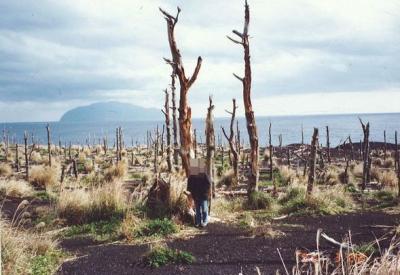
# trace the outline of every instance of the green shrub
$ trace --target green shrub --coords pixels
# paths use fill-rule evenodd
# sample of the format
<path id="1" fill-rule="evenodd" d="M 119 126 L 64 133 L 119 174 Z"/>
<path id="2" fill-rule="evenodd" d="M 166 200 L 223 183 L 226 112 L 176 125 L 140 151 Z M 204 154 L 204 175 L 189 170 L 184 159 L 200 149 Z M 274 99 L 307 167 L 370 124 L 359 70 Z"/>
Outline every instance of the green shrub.
<path id="1" fill-rule="evenodd" d="M 99 240 L 116 239 L 118 234 L 118 229 L 121 223 L 121 220 L 117 218 L 113 218 L 108 221 L 101 221 L 80 225 L 76 225 L 72 226 L 62 233 L 63 237 L 72 237 L 82 235 L 91 235 L 94 239 Z"/>
<path id="2" fill-rule="evenodd" d="M 195 261 L 195 257 L 191 254 L 187 252 L 178 250 L 174 250 L 169 248 L 164 247 L 160 247 L 160 248 L 153 249 L 145 258 L 145 263 L 151 267 L 156 268 L 167 265 L 168 264 L 190 264 L 194 262 Z"/>
<path id="3" fill-rule="evenodd" d="M 144 225 L 136 230 L 136 234 L 134 234 L 138 237 L 160 236 L 165 236 L 173 234 L 178 232 L 178 229 L 176 225 L 173 221 L 166 219 L 156 219 L 148 222 Z"/>
<path id="4" fill-rule="evenodd" d="M 63 255 L 61 252 L 56 250 L 57 251 L 53 251 L 47 252 L 43 255 L 38 255 L 33 258 L 31 263 L 30 274 L 35 275 L 48 275 L 53 274 Z"/>
<path id="5" fill-rule="evenodd" d="M 305 195 L 305 190 L 300 188 L 293 187 L 292 189 L 291 187 L 279 201 L 279 203 L 284 204 L 289 202 L 290 201 L 300 197 L 304 197 Z"/>
<path id="6" fill-rule="evenodd" d="M 272 198 L 267 194 L 263 192 L 255 191 L 253 191 L 250 195 L 248 200 L 247 203 L 247 208 L 254 210 L 261 209 L 265 209 L 270 208 L 270 207 L 272 203 Z"/>

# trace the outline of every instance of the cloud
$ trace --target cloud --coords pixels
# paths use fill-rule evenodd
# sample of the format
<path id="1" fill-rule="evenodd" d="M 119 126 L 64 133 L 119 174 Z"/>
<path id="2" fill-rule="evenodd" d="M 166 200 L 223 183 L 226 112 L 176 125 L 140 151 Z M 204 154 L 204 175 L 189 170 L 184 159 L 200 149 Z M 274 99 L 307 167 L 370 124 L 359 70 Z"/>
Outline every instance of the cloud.
<path id="1" fill-rule="evenodd" d="M 157 8 L 161 6 L 174 14 L 177 4 L 183 9 L 176 29 L 177 41 L 181 51 L 187 74 L 192 74 L 198 55 L 203 56 L 203 64 L 198 80 L 191 89 L 189 98 L 196 117 L 204 116 L 208 95 L 213 93 L 215 104 L 222 110 L 229 107 L 231 97 L 241 99 L 241 85 L 231 73 L 243 74 L 243 50 L 225 37 L 234 29 L 241 30 L 243 22 L 243 1 L 184 1 L 180 0 L 158 1 L 119 0 L 115 1 L 43 1 L 40 5 L 34 0 L 18 1 L 1 1 L 0 10 L 6 11 L 0 19 L 0 101 L 9 106 L 23 105 L 25 109 L 52 106 L 47 116 L 45 112 L 29 118 L 35 120 L 53 120 L 69 108 L 82 104 L 105 100 L 119 100 L 150 107 L 160 107 L 163 101 L 162 90 L 169 85 L 170 67 L 162 62 L 162 58 L 170 56 L 166 34 L 166 24 Z M 269 114 L 259 102 L 264 102 L 272 114 L 282 112 L 272 106 L 279 106 L 280 100 L 305 99 L 312 97 L 316 105 L 323 106 L 319 111 L 325 113 L 332 108 L 325 104 L 324 98 L 333 98 L 337 95 L 373 97 L 389 91 L 394 96 L 400 93 L 399 58 L 400 3 L 394 0 L 374 2 L 340 0 L 332 2 L 312 0 L 291 1 L 287 0 L 250 0 L 251 13 L 250 38 L 253 75 L 253 97 L 256 113 L 265 115 Z M 289 111 L 294 114 L 311 113 L 319 110 L 307 104 L 292 104 Z M 384 105 L 370 102 L 356 109 L 362 112 L 381 112 L 387 109 Z M 345 105 L 341 112 L 352 112 L 352 107 Z M 391 106 L 390 111 L 400 111 L 400 106 Z M 0 117 L 6 117 L 6 109 L 1 109 Z"/>

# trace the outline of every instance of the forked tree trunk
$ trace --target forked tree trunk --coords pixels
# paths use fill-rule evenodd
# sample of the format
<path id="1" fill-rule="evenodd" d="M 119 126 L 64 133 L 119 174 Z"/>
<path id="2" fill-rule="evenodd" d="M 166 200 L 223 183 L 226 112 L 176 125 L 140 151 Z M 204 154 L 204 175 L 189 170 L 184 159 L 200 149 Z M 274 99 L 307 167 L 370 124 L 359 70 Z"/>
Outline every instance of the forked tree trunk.
<path id="1" fill-rule="evenodd" d="M 46 127 L 47 133 L 48 149 L 48 157 L 49 165 L 51 168 L 52 164 L 51 149 L 51 139 L 50 126 L 48 123 Z"/>
<path id="2" fill-rule="evenodd" d="M 272 182 L 273 178 L 273 163 L 272 159 L 273 155 L 272 138 L 272 124 L 270 121 L 269 125 L 269 129 L 268 133 L 269 137 L 269 158 L 270 174 L 270 179 Z"/>
<path id="3" fill-rule="evenodd" d="M 330 148 L 330 139 L 329 130 L 329 126 L 326 126 L 326 139 L 327 155 L 327 159 L 329 164 L 331 164 Z"/>
<path id="4" fill-rule="evenodd" d="M 206 149 L 207 147 L 206 161 L 207 173 L 211 180 L 212 186 L 212 196 L 215 197 L 214 171 L 213 166 L 213 162 L 215 151 L 215 137 L 213 121 L 213 114 L 214 106 L 212 103 L 212 99 L 210 95 L 209 100 L 209 106 L 207 110 L 206 126 L 205 130 L 206 140 Z"/>
<path id="5" fill-rule="evenodd" d="M 166 59 L 164 60 L 172 66 L 178 77 L 180 84 L 179 120 L 179 128 L 181 147 L 180 153 L 181 155 L 183 168 L 187 177 L 189 174 L 189 160 L 193 152 L 193 144 L 191 130 L 192 132 L 191 109 L 188 104 L 188 92 L 190 88 L 196 80 L 202 64 L 202 59 L 199 55 L 194 72 L 190 78 L 186 76 L 180 52 L 176 44 L 174 30 L 179 17 L 180 9 L 178 6 L 178 11 L 175 17 L 169 14 L 160 8 L 160 9 L 167 23 L 168 40 L 172 57 L 172 60 Z"/>
<path id="6" fill-rule="evenodd" d="M 241 144 L 240 137 L 239 122 L 240 121 L 236 120 L 236 137 L 237 135 L 236 139 L 237 141 L 236 145 L 237 143 L 237 149 L 239 157 L 241 153 Z"/>
<path id="7" fill-rule="evenodd" d="M 315 174 L 316 168 L 317 151 L 318 143 L 318 128 L 314 128 L 311 144 L 311 148 L 309 160 L 309 171 L 308 178 L 307 193 L 309 196 L 312 192 L 315 179 L 316 173 Z"/>
<path id="8" fill-rule="evenodd" d="M 249 137 L 250 147 L 250 171 L 248 181 L 248 195 L 253 191 L 258 190 L 259 166 L 259 151 L 258 136 L 255 118 L 254 113 L 252 108 L 251 95 L 251 81 L 252 83 L 250 56 L 249 37 L 248 33 L 250 18 L 249 6 L 246 0 L 245 3 L 245 18 L 243 31 L 241 34 L 238 30 L 233 30 L 233 33 L 238 36 L 239 40 L 228 37 L 231 41 L 235 43 L 243 46 L 244 51 L 245 73 L 244 77 L 240 77 L 235 74 L 233 75 L 242 82 L 243 88 L 243 97 L 245 114 L 247 125 L 247 129 Z"/>
<path id="9" fill-rule="evenodd" d="M 167 146 L 166 150 L 167 154 L 167 160 L 168 172 L 172 172 L 172 155 L 171 148 L 172 150 L 171 138 L 171 134 L 170 115 L 169 98 L 169 94 L 167 89 L 164 90 L 165 94 L 165 99 L 164 110 L 162 110 L 162 111 L 165 116 L 166 136 Z"/>
<path id="10" fill-rule="evenodd" d="M 237 107 L 235 99 L 232 99 L 232 112 L 226 111 L 227 113 L 231 114 L 230 131 L 229 137 L 227 134 L 224 128 L 222 126 L 222 131 L 229 144 L 231 156 L 231 160 L 234 173 L 234 178 L 233 183 L 237 185 L 239 177 L 238 175 L 238 171 L 239 157 L 236 147 L 234 137 L 235 137 L 234 130 L 234 124 L 236 112 Z"/>
<path id="11" fill-rule="evenodd" d="M 370 126 L 369 121 L 366 125 L 361 121 L 363 120 L 359 119 L 363 130 L 363 137 L 364 135 L 363 144 L 363 155 L 362 153 L 363 159 L 363 171 L 362 186 L 362 190 L 365 190 L 369 178 L 370 173 L 369 169 L 370 167 L 370 163 L 369 165 L 370 160 L 369 149 L 370 151 L 369 144 L 369 140 Z"/>

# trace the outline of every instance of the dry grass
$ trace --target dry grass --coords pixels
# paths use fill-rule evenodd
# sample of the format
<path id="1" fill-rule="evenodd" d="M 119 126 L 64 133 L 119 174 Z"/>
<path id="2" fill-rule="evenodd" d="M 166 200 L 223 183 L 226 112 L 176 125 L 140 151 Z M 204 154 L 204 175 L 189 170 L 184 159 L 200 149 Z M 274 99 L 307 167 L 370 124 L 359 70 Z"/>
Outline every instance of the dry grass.
<path id="1" fill-rule="evenodd" d="M 7 196 L 19 198 L 28 197 L 33 195 L 34 191 L 32 187 L 28 182 L 20 180 L 1 180 L 0 183 L 0 193 L 1 193 Z"/>
<path id="2" fill-rule="evenodd" d="M 296 177 L 296 172 L 291 169 L 287 166 L 280 166 L 279 169 L 281 177 L 282 182 L 281 183 L 286 186 L 292 183 Z"/>
<path id="3" fill-rule="evenodd" d="M 115 180 L 123 178 L 125 175 L 127 170 L 127 166 L 126 163 L 121 161 L 114 165 L 108 168 L 104 171 L 104 178 L 107 182 L 111 182 Z"/>
<path id="4" fill-rule="evenodd" d="M 379 181 L 384 187 L 393 187 L 397 186 L 398 181 L 397 176 L 395 172 L 395 171 L 390 170 L 392 171 L 384 171 L 384 172 L 380 174 Z"/>
<path id="5" fill-rule="evenodd" d="M 56 169 L 56 167 L 40 166 L 33 166 L 30 172 L 29 181 L 29 182 L 35 186 L 42 188 L 46 188 L 55 186 L 58 182 L 58 173 Z"/>
<path id="6" fill-rule="evenodd" d="M 35 164 L 39 164 L 42 163 L 42 157 L 40 153 L 36 151 L 33 151 L 30 158 L 30 161 Z"/>
<path id="7" fill-rule="evenodd" d="M 43 256 L 50 252 L 56 251 L 56 242 L 52 240 L 49 236 L 30 232 L 11 227 L 8 223 L 3 220 L 0 220 L 1 250 L 2 271 L 6 274 L 30 274 L 32 271 L 32 263 L 37 256 Z M 39 274 L 38 272 L 33 274 Z"/>
<path id="8" fill-rule="evenodd" d="M 231 169 L 227 171 L 223 173 L 223 174 L 220 178 L 217 185 L 220 187 L 220 186 L 224 186 L 224 185 L 228 187 L 232 186 L 236 184 L 234 181 L 234 171 Z"/>
<path id="9" fill-rule="evenodd" d="M 123 193 L 122 184 L 118 182 L 111 184 L 102 186 L 91 190 L 87 190 L 80 188 L 76 188 L 71 191 L 69 190 L 63 190 L 60 195 L 56 208 L 57 213 L 60 218 L 66 219 L 69 224 L 80 224 L 100 220 L 106 220 L 122 214 L 127 207 L 125 195 Z"/>
<path id="10" fill-rule="evenodd" d="M 0 176 L 6 177 L 10 177 L 8 176 L 12 175 L 12 171 L 13 173 L 11 166 L 7 163 L 1 163 L 0 166 Z"/>

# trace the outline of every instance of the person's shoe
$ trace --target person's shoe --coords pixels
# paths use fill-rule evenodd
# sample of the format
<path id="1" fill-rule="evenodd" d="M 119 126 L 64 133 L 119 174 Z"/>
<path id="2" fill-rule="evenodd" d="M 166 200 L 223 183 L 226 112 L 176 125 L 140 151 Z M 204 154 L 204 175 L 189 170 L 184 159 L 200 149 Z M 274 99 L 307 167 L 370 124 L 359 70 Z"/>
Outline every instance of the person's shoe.
<path id="1" fill-rule="evenodd" d="M 198 228 L 202 225 L 199 224 L 195 224 L 194 227 Z"/>
<path id="2" fill-rule="evenodd" d="M 207 223 L 201 223 L 201 227 L 203 228 L 207 226 Z"/>

